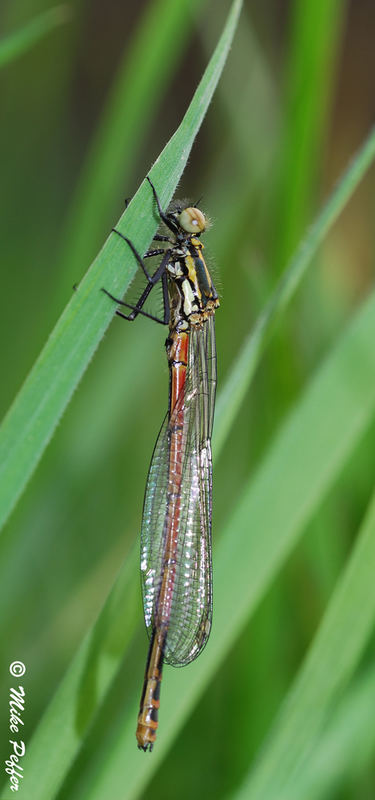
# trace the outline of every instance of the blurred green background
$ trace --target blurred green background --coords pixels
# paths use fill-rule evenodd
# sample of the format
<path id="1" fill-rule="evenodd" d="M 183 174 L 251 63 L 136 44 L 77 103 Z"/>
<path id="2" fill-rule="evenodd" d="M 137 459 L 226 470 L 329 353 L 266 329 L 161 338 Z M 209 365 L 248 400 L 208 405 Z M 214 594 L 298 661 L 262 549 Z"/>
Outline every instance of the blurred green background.
<path id="1" fill-rule="evenodd" d="M 125 197 L 131 196 L 182 118 L 221 30 L 229 5 L 224 0 L 172 2 L 84 2 L 77 0 L 51 16 L 51 30 L 0 70 L 1 214 L 2 287 L 0 317 L 2 349 L 1 411 L 7 410 L 70 296 L 122 211 Z M 314 216 L 374 121 L 375 7 L 371 0 L 344 2 L 329 0 L 246 0 L 229 60 L 176 195 L 197 198 L 214 223 L 205 238 L 209 264 L 222 299 L 217 318 L 219 389 L 244 339 Z M 47 451 L 0 540 L 0 576 L 2 704 L 6 709 L 9 662 L 17 657 L 28 665 L 30 699 L 26 717 L 29 738 L 89 625 L 94 620 L 124 560 L 137 546 L 148 463 L 167 402 L 168 372 L 164 350 L 165 331 L 140 318 L 134 326 L 116 319 L 96 354 Z M 231 797 L 244 778 L 305 655 L 347 557 L 371 495 L 375 462 L 375 425 L 359 441 L 335 486 L 329 489 L 297 548 L 277 577 L 153 776 L 153 797 Z M 329 235 L 267 349 L 254 382 L 214 470 L 214 536 L 217 540 L 247 478 L 258 468 L 284 418 L 296 403 L 309 379 L 372 286 L 374 259 L 374 171 L 370 172 Z M 96 730 L 110 726 L 114 707 L 120 712 L 122 690 L 140 693 L 146 648 L 139 590 L 126 614 L 139 623 L 128 660 Z M 365 799 L 375 797 L 373 752 L 370 747 L 361 765 L 332 788 L 328 797 Z M 0 11 L 1 37 L 9 36 L 51 6 L 43 0 L 3 0 Z M 77 770 L 69 779 L 74 786 L 95 757 L 98 733 L 90 736 Z M 182 691 L 193 667 L 180 672 Z M 374 659 L 371 643 L 363 667 Z M 69 782 L 58 797 L 70 797 Z M 221 636 L 214 619 L 212 638 Z M 168 728 L 168 719 L 160 712 L 161 725 Z M 183 24 L 174 22 L 183 8 Z"/>

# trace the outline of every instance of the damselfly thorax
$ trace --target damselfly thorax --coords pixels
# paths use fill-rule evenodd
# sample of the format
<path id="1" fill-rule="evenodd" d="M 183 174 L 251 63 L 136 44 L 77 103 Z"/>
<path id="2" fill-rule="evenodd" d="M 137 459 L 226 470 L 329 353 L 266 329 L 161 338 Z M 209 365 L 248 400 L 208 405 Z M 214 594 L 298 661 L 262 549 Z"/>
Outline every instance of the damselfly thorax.
<path id="1" fill-rule="evenodd" d="M 170 262 L 166 265 L 169 277 L 168 286 L 171 319 L 169 328 L 173 329 L 178 326 L 182 329 L 183 322 L 185 329 L 192 325 L 202 325 L 209 315 L 214 313 L 215 309 L 219 306 L 219 300 L 202 254 L 203 245 L 197 237 L 192 237 L 187 245 L 183 248 L 174 248 Z"/>

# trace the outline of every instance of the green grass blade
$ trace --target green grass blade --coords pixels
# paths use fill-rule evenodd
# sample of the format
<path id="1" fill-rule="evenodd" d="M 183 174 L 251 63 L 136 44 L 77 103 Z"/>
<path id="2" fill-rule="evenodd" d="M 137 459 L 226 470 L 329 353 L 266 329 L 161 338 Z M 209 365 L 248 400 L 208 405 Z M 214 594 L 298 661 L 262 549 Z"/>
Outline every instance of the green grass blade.
<path id="1" fill-rule="evenodd" d="M 77 735 L 74 725 L 75 716 L 74 715 L 77 688 L 80 684 L 76 676 L 82 676 L 81 671 L 86 662 L 85 655 L 89 646 L 89 640 L 79 652 L 76 659 L 73 663 L 71 668 L 47 714 L 43 721 L 35 740 L 35 744 L 30 751 L 34 754 L 30 762 L 36 765 L 35 774 L 36 785 L 40 780 L 39 767 L 39 753 L 43 752 L 45 743 L 50 737 L 50 720 L 55 718 L 60 720 L 61 728 L 64 733 L 64 746 L 63 750 L 66 755 L 66 760 L 61 766 L 62 772 L 57 769 L 57 774 L 61 777 L 62 773 L 69 765 L 76 754 L 78 748 L 81 740 Z M 266 551 L 262 552 L 262 557 L 264 556 L 264 564 L 268 565 L 265 573 L 260 570 L 262 577 L 261 585 L 256 589 L 259 596 L 264 590 L 273 573 L 277 568 L 282 559 L 285 557 L 285 552 L 280 555 L 276 547 L 275 552 L 280 560 L 269 565 L 266 555 Z M 353 438 L 355 431 L 349 426 L 345 431 L 345 436 L 338 435 L 339 440 L 343 441 L 344 453 L 338 463 L 334 463 L 332 468 L 335 474 L 339 468 L 346 454 L 345 445 L 349 448 L 353 445 Z M 106 675 L 106 679 L 101 685 L 101 689 L 97 696 L 97 702 L 100 706 L 104 694 L 118 666 L 116 661 Z M 197 695 L 198 687 L 200 691 L 206 679 L 203 675 L 203 679 L 197 688 L 193 686 L 193 692 L 187 705 L 183 710 L 182 717 L 177 715 L 176 722 L 177 726 L 181 725 L 184 717 L 187 713 Z M 367 417 L 360 419 L 360 427 L 362 429 L 370 412 L 372 397 L 371 392 L 368 398 L 370 406 L 365 409 Z M 245 615 L 250 612 L 257 598 L 251 598 L 248 608 L 246 605 L 242 613 Z M 291 522 L 292 528 L 291 539 L 287 546 L 291 547 L 294 541 L 295 531 L 295 522 L 292 518 Z M 300 522 L 300 526 L 304 524 L 312 508 L 308 508 L 306 514 Z M 46 773 L 46 796 L 48 796 L 50 776 Z M 55 770 L 56 762 L 51 753 L 51 760 L 52 770 Z M 97 627 L 93 632 L 88 634 L 89 638 L 93 637 L 97 637 Z M 280 464 L 280 458 L 277 464 L 281 474 L 284 470 L 284 466 Z M 60 745 L 59 751 L 56 755 L 56 759 L 62 760 Z M 33 769 L 29 764 L 28 774 L 33 776 Z M 222 559 L 223 570 L 226 568 L 226 558 Z M 225 585 L 226 580 L 223 571 L 222 578 L 222 585 Z M 238 559 L 234 552 L 232 558 L 235 564 Z M 220 583 L 216 582 L 218 595 L 220 590 Z M 106 645 L 102 640 L 102 645 L 105 655 L 106 649 Z M 260 520 L 259 524 L 264 527 L 264 520 Z M 238 530 L 236 521 L 234 524 L 234 530 Z M 271 551 L 274 543 L 267 545 L 266 550 L 269 545 Z M 289 447 L 289 442 L 286 446 L 286 454 Z M 228 396 L 226 388 L 223 395 Z M 306 493 L 306 503 L 308 499 L 309 493 Z M 298 463 L 297 474 L 300 470 L 300 466 Z M 39 789 L 41 792 L 44 788 L 39 785 Z M 121 608 L 127 605 L 125 600 Z M 132 740 L 133 734 L 132 729 L 130 735 Z M 286 458 L 284 447 L 283 457 Z M 220 560 L 217 564 L 217 569 L 219 568 Z M 120 619 L 116 622 L 120 626 Z M 211 672 L 215 668 L 211 665 Z M 169 679 L 173 679 L 173 672 Z M 86 731 L 82 731 L 82 738 Z M 255 546 L 254 540 L 251 546 Z M 134 723 L 132 719 L 131 723 L 132 727 Z M 349 414 L 350 409 L 346 409 Z M 244 520 L 241 525 L 244 526 Z M 58 743 L 61 744 L 61 738 Z M 274 481 L 278 482 L 274 477 Z M 266 571 L 270 568 L 270 572 Z M 255 586 L 259 585 L 255 582 Z M 359 435 L 357 430 L 356 435 Z M 300 533 L 301 527 L 298 530 Z M 98 624 L 100 627 L 100 620 Z"/>
<path id="2" fill-rule="evenodd" d="M 55 428 L 114 313 L 113 305 L 100 290 L 103 285 L 117 296 L 123 295 L 136 269 L 136 261 L 119 237 L 112 235 L 108 239 L 57 324 L 33 369 L 10 410 L 3 424 L 0 441 L 0 523 L 4 522 L 11 511 L 37 464 Z M 204 117 L 223 68 L 234 33 L 241 6 L 240 0 L 234 0 L 222 35 L 186 114 L 179 127 L 155 163 L 150 173 L 159 193 L 163 206 L 169 202 L 184 168 L 193 143 Z M 154 214 L 152 196 L 148 182 L 144 181 L 116 227 L 126 231 L 141 253 L 145 251 L 158 225 Z"/>
<path id="3" fill-rule="evenodd" d="M 103 210 L 111 209 L 121 187 L 125 187 L 145 135 L 150 129 L 155 111 L 176 67 L 176 62 L 183 56 L 194 19 L 194 10 L 201 0 L 158 0 L 147 5 L 145 13 L 130 49 L 126 54 L 120 68 L 80 178 L 75 198 L 72 204 L 62 239 L 66 244 L 62 257 L 64 271 L 68 270 L 73 282 L 89 262 L 96 251 L 103 228 Z"/>
<path id="4" fill-rule="evenodd" d="M 280 142 L 282 157 L 280 184 L 278 188 L 279 204 L 274 242 L 273 263 L 277 273 L 285 266 L 301 237 L 311 213 L 311 201 L 317 188 L 320 153 L 327 129 L 327 113 L 336 67 L 337 54 L 346 13 L 347 3 L 342 0 L 308 0 L 302 6 L 298 0 L 292 4 L 291 33 L 286 76 L 286 128 Z"/>
<path id="5" fill-rule="evenodd" d="M 135 627 L 140 621 L 127 613 L 127 609 L 136 607 L 139 599 L 138 560 L 138 546 L 130 554 L 97 620 L 84 639 L 27 749 L 27 765 L 24 784 L 28 800 L 53 800 L 80 748 L 92 721 L 118 669 L 125 651 L 131 641 Z M 41 776 L 40 772 L 40 760 L 48 749 L 49 755 Z"/>
<path id="6" fill-rule="evenodd" d="M 299 800 L 304 797 L 313 800 L 332 799 L 340 786 L 348 786 L 348 781 L 353 780 L 373 759 L 375 748 L 375 731 L 373 719 L 373 711 L 375 704 L 375 670 L 371 669 L 368 673 L 360 676 L 338 705 L 337 711 L 331 715 L 327 726 L 319 736 L 304 768 L 295 775 L 292 786 L 288 788 L 287 800 Z"/>
<path id="7" fill-rule="evenodd" d="M 213 450 L 217 452 L 231 427 L 251 381 L 271 332 L 282 313 L 292 298 L 300 283 L 319 246 L 353 193 L 364 175 L 374 161 L 375 153 L 375 130 L 372 130 L 361 148 L 299 247 L 290 264 L 280 279 L 273 293 L 240 351 L 225 387 L 218 400 L 215 422 Z"/>
<path id="8" fill-rule="evenodd" d="M 161 726 L 157 744 L 151 758 L 136 753 L 134 732 L 138 697 L 134 697 L 118 725 L 114 726 L 113 738 L 108 737 L 77 796 L 97 800 L 105 796 L 137 797 L 144 788 L 175 740 L 180 728 L 230 648 L 244 623 L 253 611 L 304 530 L 306 524 L 339 474 L 345 462 L 366 428 L 375 411 L 375 385 L 373 379 L 375 360 L 373 344 L 375 333 L 375 295 L 372 295 L 320 369 L 275 441 L 257 474 L 248 483 L 224 531 L 215 555 L 215 619 L 213 632 L 207 650 L 189 669 L 188 679 L 183 681 L 180 670 L 166 670 L 163 692 Z M 65 714 L 69 715 L 76 706 L 77 698 L 66 693 Z M 38 764 L 43 750 L 35 749 L 35 763 Z"/>
<path id="9" fill-rule="evenodd" d="M 62 5 L 51 9 L 41 14 L 24 27 L 0 41 L 0 68 L 16 60 L 57 27 L 68 20 L 70 15 L 69 6 Z"/>
<path id="10" fill-rule="evenodd" d="M 294 685 L 285 703 L 272 733 L 253 774 L 237 796 L 248 799 L 261 797 L 265 800 L 290 798 L 296 775 L 304 770 L 310 756 L 310 751 L 323 723 L 332 709 L 332 704 L 351 676 L 362 654 L 374 626 L 375 612 L 375 584 L 373 570 L 375 559 L 375 494 L 347 565 L 339 581 L 321 625 Z"/>

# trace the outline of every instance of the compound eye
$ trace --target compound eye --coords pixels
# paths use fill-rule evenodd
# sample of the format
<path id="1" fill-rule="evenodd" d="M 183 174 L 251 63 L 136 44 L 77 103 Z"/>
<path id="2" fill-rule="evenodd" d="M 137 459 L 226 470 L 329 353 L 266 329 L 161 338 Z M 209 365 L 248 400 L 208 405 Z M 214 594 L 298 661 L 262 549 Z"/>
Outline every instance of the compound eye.
<path id="1" fill-rule="evenodd" d="M 188 207 L 181 212 L 178 217 L 178 221 L 180 225 L 183 230 L 189 233 L 201 233 L 205 230 L 207 225 L 207 221 L 205 215 L 198 209 L 194 207 Z"/>

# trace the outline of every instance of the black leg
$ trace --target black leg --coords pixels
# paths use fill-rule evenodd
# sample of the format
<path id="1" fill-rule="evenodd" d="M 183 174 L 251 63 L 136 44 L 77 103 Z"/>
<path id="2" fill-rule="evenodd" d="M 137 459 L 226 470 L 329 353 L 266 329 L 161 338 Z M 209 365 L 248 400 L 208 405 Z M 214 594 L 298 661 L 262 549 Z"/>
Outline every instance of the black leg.
<path id="1" fill-rule="evenodd" d="M 164 306 L 164 317 L 161 319 L 143 310 L 142 305 L 145 301 L 149 292 L 148 292 L 141 305 L 139 305 L 140 301 L 134 305 L 127 303 L 114 296 L 104 288 L 101 290 L 113 301 L 122 306 L 132 309 L 131 313 L 127 316 L 118 310 L 116 312 L 117 315 L 128 321 L 133 321 L 139 314 L 159 323 L 165 325 L 169 323 L 169 305 L 166 310 L 164 298 L 163 296 Z"/>
<path id="2" fill-rule="evenodd" d="M 138 262 L 142 268 L 145 275 L 148 281 L 152 279 L 153 275 L 150 275 L 143 262 L 142 258 L 138 252 L 134 247 L 129 239 L 126 237 L 118 230 L 113 228 L 112 231 L 116 233 L 123 239 L 128 243 L 136 257 Z M 164 248 L 155 248 L 147 251 L 143 256 L 143 258 L 147 258 L 159 255 L 164 255 L 166 251 Z M 165 237 L 165 240 L 168 241 L 168 237 Z"/>
<path id="3" fill-rule="evenodd" d="M 166 269 L 171 253 L 171 249 L 153 248 L 147 251 L 142 258 L 130 239 L 118 230 L 114 228 L 112 230 L 126 242 L 132 251 L 147 280 L 147 284 L 136 304 L 133 305 L 117 298 L 104 288 L 101 289 L 109 298 L 118 304 L 131 310 L 129 314 L 125 314 L 118 310 L 115 313 L 128 321 L 133 321 L 140 314 L 161 324 L 169 324 L 170 314 L 168 290 L 168 283 Z M 143 306 L 147 299 L 152 289 L 160 279 L 162 283 L 163 303 L 164 309 L 163 320 L 143 310 Z M 169 229 L 176 234 L 178 233 L 178 228 L 163 211 L 155 188 L 149 178 L 147 178 L 152 189 L 160 217 Z M 163 255 L 162 261 L 153 274 L 150 274 L 144 262 L 144 258 L 152 257 L 158 255 Z M 173 246 L 175 242 L 168 237 L 157 233 L 154 237 L 154 241 L 159 241 L 168 242 Z"/>
<path id="4" fill-rule="evenodd" d="M 145 268 L 144 269 L 148 283 L 136 304 L 132 305 L 121 300 L 115 297 L 103 287 L 101 290 L 115 302 L 128 308 L 132 309 L 131 314 L 127 315 L 119 314 L 130 321 L 133 321 L 139 313 L 163 324 L 168 324 L 169 320 L 169 306 L 167 294 L 165 290 L 166 278 L 166 266 L 170 257 L 170 250 L 164 251 L 164 256 L 160 264 L 153 275 L 151 277 Z M 143 311 L 142 308 L 146 300 L 152 289 L 161 278 L 163 281 L 163 292 L 164 314 L 163 321 Z M 143 263 L 141 258 L 129 240 L 126 239 L 132 250 L 134 249 L 138 261 Z"/>
<path id="5" fill-rule="evenodd" d="M 153 237 L 153 241 L 161 241 L 168 242 L 172 244 L 174 244 L 174 243 L 170 238 L 170 237 L 163 235 L 157 234 Z"/>
<path id="6" fill-rule="evenodd" d="M 147 179 L 152 189 L 153 193 L 157 206 L 160 217 L 164 223 L 174 234 L 178 234 L 178 228 L 169 218 L 163 211 L 161 207 L 159 199 L 155 188 L 152 182 L 147 175 Z"/>
<path id="7" fill-rule="evenodd" d="M 148 271 L 144 263 L 142 258 L 134 246 L 130 239 L 129 239 L 123 234 L 119 231 L 113 227 L 112 231 L 122 238 L 128 245 L 131 249 L 133 253 L 144 273 L 148 281 L 151 280 L 151 276 Z"/>
<path id="8" fill-rule="evenodd" d="M 170 309 L 168 289 L 168 283 L 167 274 L 165 270 L 161 278 L 162 285 L 163 301 L 164 319 L 166 320 L 166 324 L 169 324 L 170 318 Z"/>
<path id="9" fill-rule="evenodd" d="M 143 256 L 143 258 L 147 258 L 152 257 L 159 255 L 161 255 L 165 253 L 165 249 L 160 248 L 156 248 L 154 249 L 148 250 Z"/>
<path id="10" fill-rule="evenodd" d="M 170 249 L 156 249 L 148 251 L 143 257 L 149 257 L 157 255 L 163 255 L 164 256 L 161 263 L 151 276 L 144 263 L 142 258 L 134 246 L 132 242 L 119 231 L 116 228 L 111 230 L 116 233 L 127 242 L 143 271 L 148 282 L 154 285 L 160 278 L 163 271 L 164 271 L 169 259 L 171 251 Z"/>
<path id="11" fill-rule="evenodd" d="M 169 323 L 165 321 L 147 313 L 139 309 L 138 313 L 145 317 L 150 319 L 160 324 L 165 325 Z M 132 316 L 124 314 L 118 310 L 115 311 L 116 315 L 128 321 L 132 321 L 136 318 Z"/>

